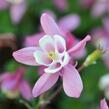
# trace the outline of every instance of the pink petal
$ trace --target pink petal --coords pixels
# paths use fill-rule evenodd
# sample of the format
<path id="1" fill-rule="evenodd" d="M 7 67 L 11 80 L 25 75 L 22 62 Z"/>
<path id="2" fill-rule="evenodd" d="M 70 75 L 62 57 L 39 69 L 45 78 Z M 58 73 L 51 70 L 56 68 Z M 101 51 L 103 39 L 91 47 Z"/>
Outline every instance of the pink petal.
<path id="1" fill-rule="evenodd" d="M 38 73 L 40 76 L 45 73 L 44 70 L 46 67 L 44 66 L 40 66 L 38 69 Z"/>
<path id="2" fill-rule="evenodd" d="M 56 7 L 57 8 L 62 11 L 68 9 L 68 1 L 66 0 L 53 0 L 53 2 Z"/>
<path id="3" fill-rule="evenodd" d="M 63 73 L 63 87 L 65 92 L 68 96 L 77 98 L 80 97 L 81 91 L 82 93 L 83 86 L 81 78 L 78 72 L 73 66 L 69 64 L 69 66 L 68 64 L 65 68 L 64 66 Z"/>
<path id="4" fill-rule="evenodd" d="M 43 15 L 42 13 L 41 20 L 41 24 L 43 29 L 45 33 L 52 36 L 56 34 L 60 34 L 60 29 L 59 28 L 52 17 L 45 13 Z"/>
<path id="5" fill-rule="evenodd" d="M 36 83 L 34 87 L 32 92 L 34 97 L 36 97 L 50 89 L 57 81 L 59 77 L 59 73 L 52 74 L 48 74 L 44 73 L 39 79 Z"/>
<path id="6" fill-rule="evenodd" d="M 74 30 L 79 26 L 80 22 L 80 17 L 79 16 L 75 14 L 76 15 L 72 14 L 74 15 L 69 15 L 62 18 L 59 22 L 59 27 L 64 31 L 70 31 Z"/>
<path id="7" fill-rule="evenodd" d="M 109 109 L 105 99 L 102 99 L 100 102 L 100 109 Z"/>
<path id="8" fill-rule="evenodd" d="M 11 75 L 7 78 L 4 78 L 6 79 L 2 81 L 1 84 L 1 89 L 4 90 L 13 90 L 17 88 L 17 86 L 18 80 L 17 82 L 15 78 L 14 80 L 15 76 L 16 75 Z"/>
<path id="9" fill-rule="evenodd" d="M 2 81 L 7 79 L 10 78 L 11 74 L 7 72 L 0 75 L 0 82 L 2 82 Z"/>
<path id="10" fill-rule="evenodd" d="M 91 36 L 87 35 L 84 39 L 75 45 L 75 46 L 68 50 L 68 53 L 71 55 L 73 55 L 83 49 L 84 49 L 85 46 L 87 41 L 89 41 L 91 38 Z"/>
<path id="11" fill-rule="evenodd" d="M 109 35 L 109 17 L 105 17 L 103 20 L 104 27 L 106 31 L 106 33 L 107 31 Z"/>
<path id="12" fill-rule="evenodd" d="M 103 15 L 107 10 L 106 5 L 108 4 L 106 4 L 104 0 L 104 2 L 100 2 L 98 1 L 93 7 L 92 12 L 92 16 L 97 17 L 99 17 Z"/>
<path id="13" fill-rule="evenodd" d="M 23 45 L 28 46 L 39 46 L 39 41 L 42 37 L 43 35 L 44 37 L 44 33 L 39 33 L 29 36 L 27 36 L 25 40 L 25 44 Z"/>
<path id="14" fill-rule="evenodd" d="M 0 10 L 3 10 L 8 8 L 9 4 L 6 0 L 0 0 Z"/>
<path id="15" fill-rule="evenodd" d="M 23 2 L 17 5 L 12 5 L 10 8 L 11 20 L 12 18 L 13 23 L 16 23 L 14 24 L 19 23 L 23 16 L 25 12 L 27 7 L 26 8 L 26 4 L 24 0 Z"/>
<path id="16" fill-rule="evenodd" d="M 32 98 L 32 91 L 30 86 L 28 82 L 24 80 L 22 80 L 20 84 L 19 89 L 23 97 L 27 100 L 31 100 Z"/>
<path id="17" fill-rule="evenodd" d="M 13 55 L 13 56 L 15 59 L 17 61 L 23 64 L 35 66 L 38 65 L 36 62 L 34 57 L 33 54 L 38 48 L 34 47 L 26 47 L 28 48 L 24 48 L 14 52 Z"/>

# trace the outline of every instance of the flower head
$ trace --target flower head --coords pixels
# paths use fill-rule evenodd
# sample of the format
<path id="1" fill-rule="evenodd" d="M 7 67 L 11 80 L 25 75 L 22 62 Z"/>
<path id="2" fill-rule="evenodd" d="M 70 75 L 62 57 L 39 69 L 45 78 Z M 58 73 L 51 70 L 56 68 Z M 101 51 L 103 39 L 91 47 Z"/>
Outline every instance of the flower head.
<path id="1" fill-rule="evenodd" d="M 24 81 L 23 77 L 25 70 L 23 67 L 21 67 L 18 69 L 17 70 L 14 74 L 7 73 L 7 72 L 1 75 L 0 76 L 0 87 L 2 91 L 8 98 L 13 99 L 18 97 L 20 93 L 26 100 L 30 100 L 32 98 L 31 89 L 29 84 L 25 79 Z"/>
<path id="2" fill-rule="evenodd" d="M 39 79 L 36 83 L 33 89 L 33 96 L 36 97 L 43 93 L 52 87 L 57 81 L 60 75 L 62 77 L 63 83 L 63 87 L 66 94 L 71 97 L 76 97 L 77 99 L 80 95 L 83 88 L 83 86 L 82 81 L 78 72 L 76 69 L 70 62 L 73 57 L 80 49 L 84 49 L 85 46 L 87 41 L 88 41 L 92 38 L 89 35 L 73 47 L 72 47 L 69 49 L 66 48 L 66 42 L 64 38 L 64 35 L 62 31 L 55 22 L 48 14 L 44 13 L 41 17 L 41 24 L 45 34 L 39 41 L 39 46 L 37 47 L 29 47 L 21 49 L 13 53 L 14 58 L 19 62 L 24 63 L 22 64 L 32 65 L 37 66 L 35 65 L 41 66 L 45 66 L 44 72 L 45 70 L 45 72 Z"/>
<path id="3" fill-rule="evenodd" d="M 15 24 L 19 23 L 23 16 L 25 12 L 27 7 L 26 2 L 25 0 L 0 0 L 0 10 L 8 9 L 9 7 L 10 11 L 10 15 L 13 23 Z"/>

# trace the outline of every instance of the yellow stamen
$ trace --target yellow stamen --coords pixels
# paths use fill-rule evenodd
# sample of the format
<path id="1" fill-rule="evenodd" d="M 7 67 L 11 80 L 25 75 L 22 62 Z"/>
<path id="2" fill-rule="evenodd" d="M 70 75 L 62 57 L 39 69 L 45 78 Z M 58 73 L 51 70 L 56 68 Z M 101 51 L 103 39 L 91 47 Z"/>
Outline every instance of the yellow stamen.
<path id="1" fill-rule="evenodd" d="M 53 60 L 55 60 L 57 57 L 56 53 L 52 51 L 48 53 L 48 57 Z"/>

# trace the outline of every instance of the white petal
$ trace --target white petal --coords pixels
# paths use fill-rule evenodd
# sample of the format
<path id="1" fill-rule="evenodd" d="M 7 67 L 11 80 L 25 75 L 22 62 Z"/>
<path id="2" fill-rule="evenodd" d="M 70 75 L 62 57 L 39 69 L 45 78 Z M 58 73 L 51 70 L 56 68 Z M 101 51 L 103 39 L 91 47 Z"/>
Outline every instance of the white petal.
<path id="1" fill-rule="evenodd" d="M 35 59 L 38 64 L 47 66 L 52 63 L 52 60 L 48 58 L 46 54 L 40 49 L 36 51 L 35 50 L 34 55 Z"/>
<path id="2" fill-rule="evenodd" d="M 52 37 L 48 35 L 43 36 L 39 41 L 39 44 L 41 48 L 45 51 L 49 51 L 47 52 L 51 51 L 54 51 L 54 42 Z"/>
<path id="3" fill-rule="evenodd" d="M 47 73 L 55 73 L 61 70 L 62 68 L 62 67 L 61 63 L 55 63 L 53 64 L 47 68 L 46 68 L 43 70 Z"/>

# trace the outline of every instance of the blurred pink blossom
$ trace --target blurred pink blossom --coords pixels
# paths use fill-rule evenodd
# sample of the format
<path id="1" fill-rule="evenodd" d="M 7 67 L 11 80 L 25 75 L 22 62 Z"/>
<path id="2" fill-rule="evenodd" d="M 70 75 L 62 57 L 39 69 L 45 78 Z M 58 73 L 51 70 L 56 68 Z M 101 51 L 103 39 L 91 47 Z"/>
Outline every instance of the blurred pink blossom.
<path id="1" fill-rule="evenodd" d="M 68 0 L 53 0 L 53 2 L 57 9 L 61 10 L 59 11 L 64 11 L 68 9 Z"/>
<path id="2" fill-rule="evenodd" d="M 105 63 L 107 66 L 108 68 L 109 66 L 109 57 L 108 59 L 109 55 L 109 18 L 104 18 L 103 21 L 104 27 L 102 28 L 98 28 L 94 29 L 92 33 L 93 38 L 93 42 L 97 48 L 98 47 L 100 46 L 104 51 L 106 51 L 103 56 L 103 59 Z"/>
<path id="3" fill-rule="evenodd" d="M 25 0 L 0 0 L 0 10 L 8 9 L 9 7 L 10 11 L 10 15 L 13 23 L 15 24 L 19 23 L 23 16 L 25 12 L 27 7 L 26 2 Z"/>
<path id="4" fill-rule="evenodd" d="M 16 61 L 20 62 L 24 64 L 35 66 L 45 66 L 44 72 L 45 72 L 39 79 L 36 83 L 33 89 L 33 96 L 36 97 L 43 93 L 52 87 L 57 81 L 60 75 L 62 77 L 63 83 L 63 87 L 65 92 L 68 96 L 78 98 L 80 95 L 83 88 L 83 86 L 81 78 L 78 71 L 77 70 L 74 65 L 70 64 L 71 59 L 72 59 L 74 54 L 75 54 L 82 49 L 84 49 L 85 46 L 87 41 L 88 41 L 92 38 L 90 36 L 86 36 L 83 40 L 79 42 L 74 46 L 68 49 L 67 50 L 66 43 L 67 45 L 65 38 L 63 37 L 64 35 L 62 31 L 55 22 L 53 18 L 47 14 L 45 12 L 41 17 L 41 24 L 45 34 L 39 41 L 39 46 L 29 47 L 24 48 L 17 51 L 13 53 L 13 57 L 17 60 Z"/>
<path id="5" fill-rule="evenodd" d="M 79 0 L 80 4 L 83 8 L 89 8 L 93 6 L 93 5 L 96 0 Z"/>
<path id="6" fill-rule="evenodd" d="M 100 102 L 100 109 L 109 109 L 105 99 L 102 99 Z"/>
<path id="7" fill-rule="evenodd" d="M 22 67 L 21 67 L 17 69 L 15 73 L 12 73 L 12 74 L 8 72 L 4 72 L 4 73 L 0 75 L 0 87 L 2 91 L 8 98 L 13 99 L 19 96 L 20 93 L 22 95 L 24 99 L 29 100 L 32 98 L 31 88 L 30 87 L 29 83 L 25 80 L 23 79 L 25 71 L 26 70 Z"/>
<path id="8" fill-rule="evenodd" d="M 96 0 L 93 6 L 92 7 L 92 16 L 97 17 L 99 17 L 107 13 L 109 13 L 109 0 Z"/>

